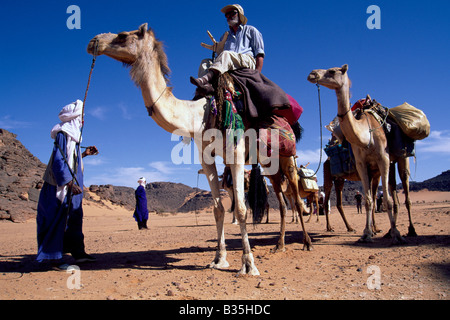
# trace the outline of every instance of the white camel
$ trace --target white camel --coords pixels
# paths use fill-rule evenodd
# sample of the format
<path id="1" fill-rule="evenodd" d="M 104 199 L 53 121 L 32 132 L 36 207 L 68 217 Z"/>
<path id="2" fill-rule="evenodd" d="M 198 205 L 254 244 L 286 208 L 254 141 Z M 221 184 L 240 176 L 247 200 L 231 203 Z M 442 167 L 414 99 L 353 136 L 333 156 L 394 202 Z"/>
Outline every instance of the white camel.
<path id="1" fill-rule="evenodd" d="M 100 34 L 93 38 L 88 45 L 88 53 L 103 54 L 123 63 L 131 66 L 130 74 L 137 86 L 141 88 L 143 98 L 149 114 L 158 125 L 170 133 L 193 138 L 198 148 L 202 167 L 208 180 L 214 202 L 214 210 L 218 239 L 218 246 L 215 258 L 209 267 L 220 269 L 229 267 L 225 243 L 224 230 L 224 208 L 221 201 L 219 182 L 214 157 L 219 155 L 231 169 L 235 199 L 235 214 L 239 222 L 243 246 L 242 265 L 239 274 L 260 275 L 255 264 L 248 237 L 246 226 L 247 213 L 244 198 L 244 167 L 245 143 L 244 139 L 240 139 L 232 150 L 227 149 L 223 143 L 218 148 L 216 138 L 209 134 L 208 126 L 212 117 L 207 99 L 203 98 L 194 101 L 182 100 L 177 99 L 167 85 L 169 69 L 166 56 L 162 47 L 162 43 L 156 40 L 153 30 L 148 30 L 147 24 L 142 24 L 138 30 L 128 32 Z M 298 193 L 297 183 L 298 179 L 294 158 L 279 156 L 279 162 L 278 171 L 271 176 L 272 186 L 278 188 L 283 174 L 289 179 L 293 189 L 297 194 L 297 210 L 302 211 L 302 203 Z M 306 249 L 311 249 L 311 240 L 304 227 L 303 220 L 301 220 L 303 229 L 303 241 Z M 284 224 L 282 223 L 277 249 L 284 250 Z M 282 211 L 281 216 L 283 223 L 286 210 L 280 189 L 275 191 L 280 202 L 280 208 L 284 208 L 284 217 Z M 259 158 L 258 161 L 268 163 Z"/>

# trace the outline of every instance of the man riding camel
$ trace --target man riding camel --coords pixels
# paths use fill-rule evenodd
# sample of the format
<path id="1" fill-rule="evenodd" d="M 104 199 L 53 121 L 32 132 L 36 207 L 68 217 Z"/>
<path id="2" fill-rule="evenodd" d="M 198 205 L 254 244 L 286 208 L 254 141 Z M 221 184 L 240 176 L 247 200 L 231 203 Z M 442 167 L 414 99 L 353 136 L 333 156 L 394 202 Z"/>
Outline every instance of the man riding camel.
<path id="1" fill-rule="evenodd" d="M 230 31 L 223 35 L 220 43 L 214 43 L 215 48 L 225 40 L 223 50 L 217 57 L 205 75 L 196 79 L 192 77 L 190 79 L 191 83 L 203 90 L 210 93 L 214 91 L 211 84 L 211 80 L 220 74 L 233 70 L 242 68 L 255 69 L 261 72 L 265 55 L 264 50 L 264 44 L 262 34 L 254 27 L 247 24 L 247 18 L 245 17 L 243 8 L 237 4 L 224 6 L 221 10 L 225 15 Z"/>

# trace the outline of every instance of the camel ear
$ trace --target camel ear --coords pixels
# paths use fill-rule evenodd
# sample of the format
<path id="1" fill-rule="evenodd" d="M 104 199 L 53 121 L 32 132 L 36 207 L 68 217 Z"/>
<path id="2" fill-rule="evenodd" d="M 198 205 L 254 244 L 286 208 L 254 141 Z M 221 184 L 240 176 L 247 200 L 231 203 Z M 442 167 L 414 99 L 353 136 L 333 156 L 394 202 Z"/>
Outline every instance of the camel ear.
<path id="1" fill-rule="evenodd" d="M 344 64 L 341 68 L 342 75 L 343 74 L 345 74 L 346 73 L 348 69 L 348 65 L 346 64 Z"/>
<path id="2" fill-rule="evenodd" d="M 148 29 L 148 25 L 149 24 L 146 23 L 142 24 L 139 28 L 139 33 L 140 35 L 144 35 L 147 31 Z"/>

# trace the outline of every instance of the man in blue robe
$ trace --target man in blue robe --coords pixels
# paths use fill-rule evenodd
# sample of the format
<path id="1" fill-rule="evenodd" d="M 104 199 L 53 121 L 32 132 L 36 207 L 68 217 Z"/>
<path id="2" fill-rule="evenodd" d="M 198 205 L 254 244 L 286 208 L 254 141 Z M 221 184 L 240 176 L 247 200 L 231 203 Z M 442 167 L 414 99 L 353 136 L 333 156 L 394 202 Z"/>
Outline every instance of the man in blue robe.
<path id="1" fill-rule="evenodd" d="M 55 141 L 51 157 L 44 176 L 44 184 L 40 194 L 37 211 L 37 236 L 38 248 L 37 261 L 50 260 L 55 269 L 65 270 L 70 266 L 63 261 L 63 253 L 71 253 L 76 263 L 96 260 L 85 252 L 84 237 L 82 230 L 83 214 L 82 206 L 83 192 L 83 176 L 82 157 L 99 153 L 96 147 L 89 147 L 81 154 L 80 148 L 83 102 L 79 100 L 66 106 L 61 110 L 59 117 L 62 122 L 54 126 L 51 132 L 51 136 Z"/>
<path id="2" fill-rule="evenodd" d="M 140 230 L 144 229 L 148 229 L 147 225 L 148 215 L 149 212 L 147 206 L 147 200 L 145 188 L 146 183 L 146 179 L 142 176 L 138 181 L 139 185 L 135 191 L 136 205 L 134 213 L 134 217 L 137 222 L 139 231 Z"/>

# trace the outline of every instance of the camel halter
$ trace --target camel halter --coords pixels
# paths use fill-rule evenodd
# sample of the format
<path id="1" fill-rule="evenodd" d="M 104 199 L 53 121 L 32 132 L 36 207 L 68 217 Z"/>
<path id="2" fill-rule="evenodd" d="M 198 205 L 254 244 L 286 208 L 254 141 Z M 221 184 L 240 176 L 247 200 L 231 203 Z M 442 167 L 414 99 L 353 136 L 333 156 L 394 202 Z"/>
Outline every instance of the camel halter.
<path id="1" fill-rule="evenodd" d="M 156 100 L 155 100 L 151 106 L 145 106 L 147 109 L 148 113 L 150 117 L 153 115 L 153 109 L 156 104 L 163 95 L 165 92 L 167 88 L 167 85 L 162 92 Z"/>
<path id="2" fill-rule="evenodd" d="M 81 135 L 83 130 L 84 124 L 84 116 L 85 104 L 88 92 L 90 85 L 91 78 L 93 70 L 95 65 L 96 59 L 98 55 L 98 51 L 99 41 L 98 39 L 95 39 L 94 47 L 93 58 L 89 74 L 86 91 L 85 90 L 85 95 L 83 100 L 82 119 L 82 125 L 81 129 L 80 138 L 81 140 Z"/>
<path id="3" fill-rule="evenodd" d="M 83 130 L 84 126 L 84 114 L 85 104 L 92 74 L 92 73 L 98 53 L 98 39 L 95 40 L 95 45 L 94 49 L 93 58 L 89 75 L 88 82 L 83 102 L 82 113 L 82 125 L 80 131 L 80 137 L 76 149 L 78 149 L 80 144 Z M 69 187 L 67 193 L 68 191 L 68 202 L 67 200 L 68 205 L 66 211 L 66 229 L 67 227 L 69 214 L 71 206 L 73 194 L 72 189 L 73 191 L 73 185 L 75 181 L 82 189 L 84 186 L 80 186 L 76 178 L 76 173 L 78 169 L 78 159 L 74 164 L 75 168 L 74 169 L 74 173 L 72 173 L 72 182 Z M 60 152 L 63 156 L 66 163 L 68 164 L 66 157 L 65 158 L 64 153 L 60 148 Z"/>
<path id="4" fill-rule="evenodd" d="M 305 176 L 305 178 L 313 178 L 318 172 L 320 168 L 322 161 L 322 139 L 323 141 L 322 134 L 322 112 L 320 90 L 320 86 L 318 82 L 316 82 L 316 84 L 318 92 L 318 98 L 319 112 L 319 116 L 320 136 L 320 146 L 319 150 L 320 150 L 319 158 L 319 162 L 318 166 L 316 170 L 312 176 Z"/>

